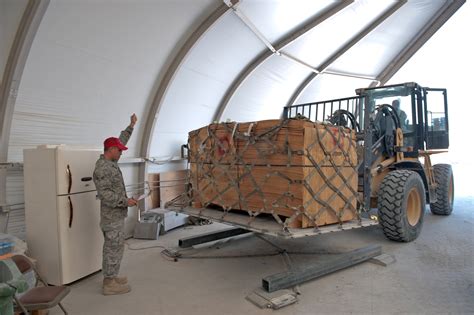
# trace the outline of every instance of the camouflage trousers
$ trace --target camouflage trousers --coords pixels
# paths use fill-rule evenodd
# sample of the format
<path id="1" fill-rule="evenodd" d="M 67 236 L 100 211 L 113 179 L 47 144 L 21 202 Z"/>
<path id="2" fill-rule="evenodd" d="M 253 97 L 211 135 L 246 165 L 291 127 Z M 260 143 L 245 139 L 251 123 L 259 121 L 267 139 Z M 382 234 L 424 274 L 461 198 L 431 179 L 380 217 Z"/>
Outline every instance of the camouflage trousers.
<path id="1" fill-rule="evenodd" d="M 115 277 L 119 275 L 120 266 L 124 251 L 125 238 L 124 227 L 124 219 L 112 223 L 106 224 L 101 224 L 102 231 L 104 236 L 103 257 L 102 268 L 102 272 L 104 277 Z"/>

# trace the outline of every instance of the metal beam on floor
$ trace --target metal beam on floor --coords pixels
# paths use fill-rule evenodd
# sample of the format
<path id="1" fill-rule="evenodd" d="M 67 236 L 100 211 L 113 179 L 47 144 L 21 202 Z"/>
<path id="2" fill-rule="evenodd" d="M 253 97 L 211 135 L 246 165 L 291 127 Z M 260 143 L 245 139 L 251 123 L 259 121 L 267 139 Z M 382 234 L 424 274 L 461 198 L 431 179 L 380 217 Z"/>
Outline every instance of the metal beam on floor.
<path id="1" fill-rule="evenodd" d="M 225 230 L 222 231 L 212 232 L 180 239 L 179 242 L 179 247 L 183 248 L 187 248 L 191 247 L 195 245 L 201 244 L 217 240 L 235 236 L 248 233 L 251 233 L 251 231 L 239 228 L 234 228 Z"/>
<path id="2" fill-rule="evenodd" d="M 372 258 L 381 255 L 381 245 L 371 245 L 369 246 L 354 250 L 346 253 L 333 255 L 328 259 L 296 268 L 291 271 L 276 274 L 268 276 L 262 279 L 262 287 L 268 292 L 273 292 L 278 290 L 285 289 L 304 282 L 315 279 L 333 272 L 355 265 Z"/>

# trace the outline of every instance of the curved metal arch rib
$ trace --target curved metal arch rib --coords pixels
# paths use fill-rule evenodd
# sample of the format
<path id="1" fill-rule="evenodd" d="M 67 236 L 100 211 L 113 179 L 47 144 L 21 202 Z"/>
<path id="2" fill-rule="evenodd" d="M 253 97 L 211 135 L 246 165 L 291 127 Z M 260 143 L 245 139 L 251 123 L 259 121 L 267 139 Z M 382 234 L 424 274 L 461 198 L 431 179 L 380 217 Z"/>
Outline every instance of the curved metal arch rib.
<path id="1" fill-rule="evenodd" d="M 337 3 L 315 17 L 281 40 L 274 45 L 276 53 L 321 23 L 354 2 L 354 0 L 346 0 Z M 257 67 L 274 54 L 274 52 L 270 50 L 266 50 L 258 56 L 244 69 L 240 73 L 227 90 L 222 100 L 217 109 L 212 121 L 219 121 L 221 118 L 230 100 L 237 90 L 245 80 Z"/>
<path id="2" fill-rule="evenodd" d="M 149 155 L 151 140 L 155 125 L 156 117 L 160 111 L 163 99 L 178 69 L 189 52 L 196 43 L 207 30 L 222 16 L 230 9 L 227 5 L 221 4 L 207 19 L 202 22 L 186 41 L 174 58 L 167 70 L 160 84 L 156 93 L 151 107 L 148 113 L 141 145 L 140 154 L 145 157 Z M 143 175 L 144 171 L 139 173 Z"/>
<path id="3" fill-rule="evenodd" d="M 298 87 L 295 92 L 290 98 L 286 105 L 292 106 L 301 94 L 318 75 L 323 72 L 340 57 L 361 40 L 381 24 L 389 17 L 407 3 L 407 0 L 396 2 L 396 3 L 387 10 L 379 17 L 360 32 L 355 36 L 346 44 L 341 48 L 334 53 L 317 68 L 320 73 L 311 73 Z"/>
<path id="4" fill-rule="evenodd" d="M 0 87 L 0 163 L 7 163 L 9 141 L 16 97 L 25 65 L 35 36 L 49 4 L 51 0 L 29 0 L 26 6 L 18 27 L 13 43 L 11 47 Z M 5 201 L 6 195 L 6 175 L 0 172 L 0 204 Z"/>
<path id="5" fill-rule="evenodd" d="M 11 48 L 9 54 L 0 88 L 0 153 L 0 158 L 2 162 L 6 162 L 7 156 L 10 132 L 11 122 L 13 115 L 17 92 L 30 49 L 42 19 L 51 0 L 29 0 L 26 6 L 20 22 Z"/>

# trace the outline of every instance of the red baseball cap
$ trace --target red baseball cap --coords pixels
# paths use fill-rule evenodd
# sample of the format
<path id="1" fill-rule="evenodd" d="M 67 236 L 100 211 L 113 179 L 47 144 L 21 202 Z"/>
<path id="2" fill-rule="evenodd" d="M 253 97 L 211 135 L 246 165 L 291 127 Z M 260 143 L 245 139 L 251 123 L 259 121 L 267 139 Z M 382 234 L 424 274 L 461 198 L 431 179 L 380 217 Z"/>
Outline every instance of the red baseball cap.
<path id="1" fill-rule="evenodd" d="M 119 138 L 112 137 L 108 137 L 104 142 L 104 148 L 107 149 L 111 147 L 116 147 L 121 150 L 127 150 L 128 148 L 121 142 Z"/>

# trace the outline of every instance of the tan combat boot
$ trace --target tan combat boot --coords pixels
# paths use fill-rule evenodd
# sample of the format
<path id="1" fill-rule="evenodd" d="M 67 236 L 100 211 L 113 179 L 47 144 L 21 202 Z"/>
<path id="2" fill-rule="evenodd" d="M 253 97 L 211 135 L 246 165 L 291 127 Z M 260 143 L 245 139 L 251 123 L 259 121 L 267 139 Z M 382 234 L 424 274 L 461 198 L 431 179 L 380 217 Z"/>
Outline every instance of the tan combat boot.
<path id="1" fill-rule="evenodd" d="M 116 278 L 115 276 L 115 281 L 120 284 L 127 284 L 128 282 L 128 280 L 126 276 L 122 276 L 122 277 L 117 276 Z"/>
<path id="2" fill-rule="evenodd" d="M 123 294 L 127 293 L 131 291 L 131 287 L 129 285 L 125 284 L 121 284 L 116 281 L 115 278 L 104 278 L 103 285 L 103 295 L 114 295 Z"/>

